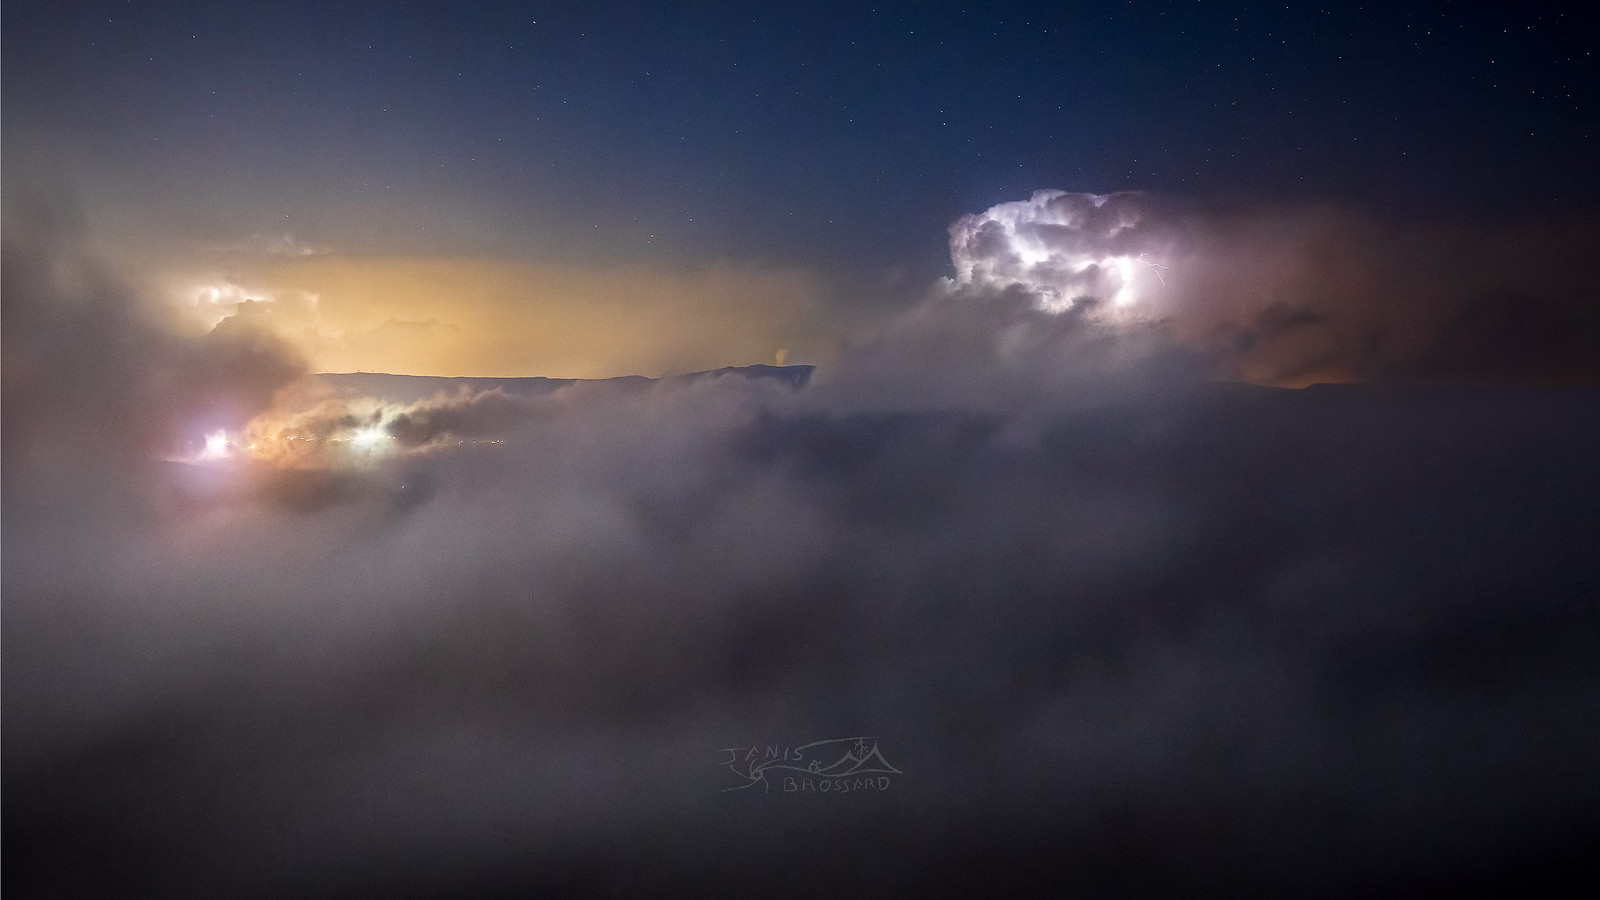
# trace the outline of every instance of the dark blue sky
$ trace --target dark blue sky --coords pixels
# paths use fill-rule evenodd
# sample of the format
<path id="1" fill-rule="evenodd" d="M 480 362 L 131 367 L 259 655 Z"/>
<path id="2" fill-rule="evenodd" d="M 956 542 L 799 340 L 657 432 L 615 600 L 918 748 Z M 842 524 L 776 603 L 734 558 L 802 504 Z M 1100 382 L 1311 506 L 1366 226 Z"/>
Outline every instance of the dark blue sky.
<path id="1" fill-rule="evenodd" d="M 1137 188 L 1209 202 L 1322 199 L 1420 217 L 1512 217 L 1600 208 L 1596 167 L 1600 88 L 1595 24 L 1526 4 L 1253 4 L 1190 2 L 1008 5 L 383 3 L 7 3 L 4 15 L 4 101 L 7 160 L 48 155 L 113 230 L 139 225 L 147 239 L 288 230 L 309 243 L 403 252 L 528 252 L 603 259 L 740 259 L 809 265 L 939 269 L 951 219 L 1047 187 L 1099 192 Z"/>

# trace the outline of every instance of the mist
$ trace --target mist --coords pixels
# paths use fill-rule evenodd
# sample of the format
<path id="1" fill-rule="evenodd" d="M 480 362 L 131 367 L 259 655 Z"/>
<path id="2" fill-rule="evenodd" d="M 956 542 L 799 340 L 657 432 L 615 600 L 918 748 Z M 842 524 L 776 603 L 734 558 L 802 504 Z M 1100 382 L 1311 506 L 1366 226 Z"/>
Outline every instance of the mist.
<path id="1" fill-rule="evenodd" d="M 5 887 L 21 896 L 466 896 L 700 890 L 812 895 L 823 890 L 937 894 L 1048 885 L 1079 891 L 1434 891 L 1582 877 L 1600 803 L 1600 621 L 1598 392 L 1585 385 L 1594 333 L 1577 280 L 1493 257 L 1465 288 L 1434 259 L 1467 259 L 1486 237 L 1427 237 L 1416 254 L 1342 213 L 1153 213 L 1149 198 L 1131 206 L 1155 226 L 1115 229 L 1117 248 L 1054 232 L 1061 249 L 1160 261 L 1149 305 L 1120 313 L 1107 272 L 1011 266 L 994 243 L 881 330 L 849 341 L 836 364 L 797 376 L 738 369 L 691 378 L 462 386 L 424 396 L 356 396 L 311 373 L 294 343 L 238 314 L 194 337 L 97 260 L 64 212 L 6 226 L 4 281 Z M 753 788 L 725 764 L 729 754 L 868 736 L 897 772 L 867 791 L 790 790 L 780 776 Z M 199 434 L 264 422 L 327 442 L 355 428 L 380 427 L 387 443 L 364 456 L 325 442 L 291 466 L 239 456 L 210 466 L 176 461 Z M 1278 388 L 1332 373 L 1365 383 Z M 1495 307 L 1503 284 L 1537 299 Z"/>

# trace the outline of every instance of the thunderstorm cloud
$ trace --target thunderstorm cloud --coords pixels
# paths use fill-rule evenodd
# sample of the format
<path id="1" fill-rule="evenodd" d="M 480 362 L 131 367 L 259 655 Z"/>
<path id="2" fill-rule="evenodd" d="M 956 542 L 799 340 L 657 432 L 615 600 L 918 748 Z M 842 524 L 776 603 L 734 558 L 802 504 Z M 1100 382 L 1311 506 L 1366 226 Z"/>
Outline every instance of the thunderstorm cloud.
<path id="1" fill-rule="evenodd" d="M 959 219 L 949 230 L 955 275 L 948 289 L 985 296 L 1018 291 L 1045 312 L 1073 311 L 1119 322 L 1162 322 L 1181 343 L 1210 357 L 1215 375 L 1256 382 L 1301 385 L 1317 381 L 1384 380 L 1464 383 L 1592 383 L 1600 374 L 1600 312 L 1592 276 L 1579 262 L 1600 255 L 1599 231 L 1586 221 L 1539 222 L 1518 227 L 1399 223 L 1347 208 L 1319 206 L 1267 209 L 1200 208 L 1140 193 L 1096 195 L 1051 190 Z"/>

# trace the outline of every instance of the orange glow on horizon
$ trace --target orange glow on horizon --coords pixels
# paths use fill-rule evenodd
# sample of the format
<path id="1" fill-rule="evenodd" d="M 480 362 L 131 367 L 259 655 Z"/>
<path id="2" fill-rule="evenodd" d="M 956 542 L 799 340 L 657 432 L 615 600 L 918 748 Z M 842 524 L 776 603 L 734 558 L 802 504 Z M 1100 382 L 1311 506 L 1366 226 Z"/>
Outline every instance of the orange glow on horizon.
<path id="1" fill-rule="evenodd" d="M 621 375 L 658 375 L 772 361 L 781 347 L 797 358 L 814 359 L 832 346 L 815 280 L 801 270 L 741 268 L 726 264 L 685 271 L 641 266 L 600 267 L 477 258 L 327 256 L 266 261 L 218 279 L 187 277 L 168 289 L 192 324 L 205 329 L 232 315 L 287 340 L 305 356 L 314 372 L 365 371 L 434 376 L 603 378 Z"/>

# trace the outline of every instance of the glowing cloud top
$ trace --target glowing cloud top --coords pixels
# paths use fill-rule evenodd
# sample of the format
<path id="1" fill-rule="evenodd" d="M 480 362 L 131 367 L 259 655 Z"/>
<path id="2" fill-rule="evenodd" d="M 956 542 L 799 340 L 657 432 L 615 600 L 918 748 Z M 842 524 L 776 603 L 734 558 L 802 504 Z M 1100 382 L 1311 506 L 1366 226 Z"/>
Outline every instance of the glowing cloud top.
<path id="1" fill-rule="evenodd" d="M 950 227 L 951 256 L 957 272 L 953 285 L 997 289 L 1018 286 L 1036 295 L 1041 309 L 1063 311 L 1085 297 L 1104 302 L 1119 313 L 1130 314 L 1165 283 L 1166 232 L 1153 220 L 1146 196 L 1129 192 L 1101 195 L 1040 189 L 1028 200 L 1000 204 L 980 214 L 963 216 Z"/>

